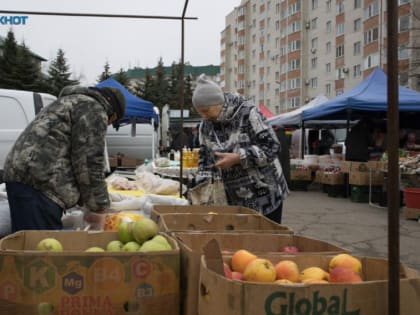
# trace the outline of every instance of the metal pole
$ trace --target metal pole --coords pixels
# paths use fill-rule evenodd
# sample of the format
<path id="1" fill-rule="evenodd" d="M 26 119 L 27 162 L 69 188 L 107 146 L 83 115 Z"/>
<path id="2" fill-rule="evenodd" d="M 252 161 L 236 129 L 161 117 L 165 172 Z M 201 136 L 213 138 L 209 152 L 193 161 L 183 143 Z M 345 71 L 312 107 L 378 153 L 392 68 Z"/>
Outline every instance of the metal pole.
<path id="1" fill-rule="evenodd" d="M 179 194 L 182 199 L 183 176 L 183 167 L 182 163 L 183 157 L 184 137 L 183 128 L 183 120 L 184 98 L 184 47 L 185 43 L 184 41 L 185 25 L 184 18 L 188 4 L 188 0 L 185 0 L 184 7 L 182 15 L 181 24 L 181 54 L 180 85 L 180 100 L 179 98 L 180 104 L 181 114 L 180 118 L 181 122 L 181 131 L 180 129 L 181 134 L 180 141 L 181 145 L 180 158 L 180 189 Z"/>
<path id="2" fill-rule="evenodd" d="M 54 12 L 32 11 L 24 11 L 4 10 L 0 10 L 0 13 L 5 14 L 33 15 L 56 16 L 84 17 L 88 17 L 111 18 L 122 18 L 145 19 L 156 19 L 179 20 L 183 20 L 187 19 L 196 20 L 196 17 L 190 17 L 166 16 L 142 15 L 135 15 L 113 14 L 109 14 L 87 13 L 76 13 Z"/>
<path id="3" fill-rule="evenodd" d="M 398 152 L 399 140 L 399 109 L 398 80 L 398 1 L 396 0 L 387 0 L 387 12 L 388 16 L 387 35 L 387 72 L 388 76 L 387 85 L 388 107 L 388 117 L 387 126 L 388 142 L 387 146 L 388 154 L 388 181 L 387 185 L 388 219 L 388 254 L 389 264 L 388 305 L 388 314 L 396 315 L 400 315 L 400 278 L 399 267 L 400 261 L 399 256 L 400 252 L 399 233 L 399 208 L 400 204 L 399 181 L 399 169 L 398 164 L 399 156 Z"/>

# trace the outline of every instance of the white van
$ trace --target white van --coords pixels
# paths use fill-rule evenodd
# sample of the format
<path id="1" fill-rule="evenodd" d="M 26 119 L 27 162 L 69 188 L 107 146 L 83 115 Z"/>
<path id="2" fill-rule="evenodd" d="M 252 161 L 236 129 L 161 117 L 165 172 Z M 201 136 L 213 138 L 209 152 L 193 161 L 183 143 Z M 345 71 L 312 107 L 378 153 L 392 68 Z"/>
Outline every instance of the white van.
<path id="1" fill-rule="evenodd" d="M 132 124 L 121 126 L 117 131 L 112 125 L 108 126 L 106 138 L 106 143 L 109 156 L 116 156 L 119 154 L 126 157 L 139 159 L 143 160 L 147 159 L 152 160 L 156 158 L 159 151 L 159 128 L 154 128 L 153 124 L 145 123 L 132 125 Z"/>
<path id="2" fill-rule="evenodd" d="M 52 95 L 44 93 L 38 93 L 30 91 L 26 91 L 6 89 L 0 89 L 0 180 L 2 176 L 4 164 L 6 157 L 17 138 L 24 129 L 34 118 L 41 110 L 44 107 L 56 100 L 56 97 Z"/>

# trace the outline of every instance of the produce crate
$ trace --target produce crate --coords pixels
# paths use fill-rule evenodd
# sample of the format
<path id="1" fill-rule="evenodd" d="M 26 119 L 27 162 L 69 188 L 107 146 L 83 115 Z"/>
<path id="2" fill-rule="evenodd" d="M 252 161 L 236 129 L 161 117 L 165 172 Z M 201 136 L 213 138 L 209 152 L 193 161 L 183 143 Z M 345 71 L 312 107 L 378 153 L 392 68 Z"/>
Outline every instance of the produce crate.
<path id="1" fill-rule="evenodd" d="M 161 214 L 158 225 L 160 230 L 164 232 L 200 231 L 212 232 L 248 232 L 252 231 L 257 232 L 273 232 L 278 233 L 293 234 L 293 231 L 287 227 L 279 224 L 259 214 L 169 214 Z"/>
<path id="2" fill-rule="evenodd" d="M 405 219 L 409 219 L 420 220 L 420 209 L 416 208 L 412 208 L 404 207 L 403 210 L 403 216 Z"/>
<path id="3" fill-rule="evenodd" d="M 326 190 L 329 197 L 347 197 L 346 185 L 325 185 L 327 186 Z"/>
<path id="4" fill-rule="evenodd" d="M 198 301 L 200 266 L 202 251 L 202 247 L 207 244 L 210 240 L 216 240 L 219 244 L 222 251 L 226 254 L 231 254 L 239 249 L 246 249 L 254 253 L 266 253 L 270 252 L 277 253 L 287 246 L 294 246 L 300 250 L 298 254 L 306 255 L 312 253 L 317 253 L 321 252 L 328 253 L 332 253 L 347 252 L 347 250 L 332 244 L 312 238 L 302 236 L 265 233 L 221 233 L 215 232 L 211 233 L 191 232 L 177 232 L 170 234 L 178 241 L 181 252 L 181 306 L 182 314 L 187 315 L 198 314 Z"/>
<path id="5" fill-rule="evenodd" d="M 0 240 L 0 314 L 27 315 L 43 314 L 38 312 L 39 303 L 48 303 L 47 307 L 52 307 L 54 311 L 45 314 L 113 314 L 117 315 L 136 314 L 179 314 L 180 294 L 180 252 L 177 242 L 171 237 L 165 234 L 173 249 L 164 251 L 144 252 L 84 252 L 86 248 L 94 246 L 105 247 L 109 241 L 117 239 L 117 232 L 55 231 L 19 231 Z M 65 250 L 61 252 L 48 252 L 35 250 L 37 244 L 40 240 L 52 237 L 60 241 Z"/>
<path id="6" fill-rule="evenodd" d="M 192 214 L 207 214 L 211 213 L 230 214 L 258 214 L 258 212 L 252 209 L 240 206 L 224 206 L 202 205 L 183 206 L 175 205 L 154 205 L 151 214 L 151 219 L 158 223 L 161 214 L 168 214 L 172 213 L 175 214 L 179 213 Z"/>
<path id="7" fill-rule="evenodd" d="M 308 187 L 311 183 L 311 181 L 305 180 L 291 180 L 289 186 L 290 190 L 303 191 L 307 191 L 308 189 Z"/>
<path id="8" fill-rule="evenodd" d="M 351 185 L 350 188 L 350 200 L 354 202 L 367 203 L 369 200 L 369 186 L 363 186 L 355 185 Z"/>
<path id="9" fill-rule="evenodd" d="M 382 258 L 358 257 L 361 261 L 363 282 L 357 283 L 311 284 L 283 285 L 275 283 L 263 283 L 232 280 L 224 277 L 222 260 L 207 253 L 201 257 L 199 307 L 199 314 L 204 315 L 225 314 L 223 315 L 238 314 L 246 315 L 265 314 L 356 314 L 381 315 L 393 315 L 388 313 L 388 261 Z M 420 314 L 420 293 L 418 289 L 420 285 L 420 280 L 418 272 L 400 264 L 400 288 L 401 292 L 400 303 L 400 315 L 406 315 Z M 285 256 L 277 254 L 266 254 L 258 257 L 268 259 L 274 264 L 283 259 L 294 260 L 301 269 L 314 266 L 328 269 L 328 264 L 333 255 L 307 255 Z M 230 257 L 223 256 L 224 260 L 228 262 Z"/>

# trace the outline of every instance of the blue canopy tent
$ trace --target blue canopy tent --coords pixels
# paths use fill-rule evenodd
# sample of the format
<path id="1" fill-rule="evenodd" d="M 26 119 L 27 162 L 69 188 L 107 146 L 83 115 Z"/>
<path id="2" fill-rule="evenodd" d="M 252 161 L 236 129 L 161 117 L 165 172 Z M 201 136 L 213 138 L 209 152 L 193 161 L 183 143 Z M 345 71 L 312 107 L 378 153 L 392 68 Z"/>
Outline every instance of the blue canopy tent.
<path id="1" fill-rule="evenodd" d="M 109 78 L 96 85 L 96 87 L 114 87 L 119 89 L 123 94 L 125 98 L 126 102 L 126 110 L 125 115 L 123 119 L 119 120 L 119 124 L 138 123 L 149 123 L 153 120 L 154 124 L 159 124 L 159 118 L 153 107 L 154 107 L 152 102 L 144 100 L 141 98 L 136 96 L 131 93 L 121 84 L 113 78 Z"/>
<path id="2" fill-rule="evenodd" d="M 364 116 L 369 115 L 370 117 L 385 118 L 387 113 L 387 76 L 381 68 L 376 68 L 366 79 L 351 89 L 336 97 L 316 107 L 310 108 L 302 112 L 302 117 L 303 121 L 318 119 L 326 120 L 339 119 L 337 120 L 348 119 L 359 119 Z M 399 112 L 409 114 L 420 114 L 420 93 L 401 86 L 399 88 Z"/>
<path id="3" fill-rule="evenodd" d="M 152 124 L 152 130 L 157 128 L 159 124 L 159 117 L 155 110 L 152 102 L 144 100 L 136 96 L 131 93 L 121 84 L 113 78 L 109 78 L 96 85 L 96 87 L 113 87 L 117 88 L 122 92 L 124 96 L 126 101 L 126 105 L 125 116 L 116 123 L 115 127 L 118 131 L 119 126 L 131 124 L 132 125 L 131 132 L 131 136 L 135 138 L 136 132 L 136 124 L 143 123 Z M 152 157 L 154 160 L 156 148 L 157 147 L 155 141 L 154 134 L 152 131 L 151 135 L 152 147 Z M 109 172 L 110 168 L 108 157 L 108 149 L 106 146 L 106 167 Z"/>

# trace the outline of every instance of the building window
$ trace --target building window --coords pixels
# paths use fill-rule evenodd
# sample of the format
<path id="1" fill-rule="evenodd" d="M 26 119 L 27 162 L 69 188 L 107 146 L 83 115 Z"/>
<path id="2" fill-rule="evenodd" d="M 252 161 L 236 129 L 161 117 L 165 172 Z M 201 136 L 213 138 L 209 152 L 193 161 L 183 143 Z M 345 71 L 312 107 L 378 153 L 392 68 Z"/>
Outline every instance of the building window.
<path id="1" fill-rule="evenodd" d="M 277 20 L 275 23 L 275 29 L 278 30 L 280 29 L 280 21 Z"/>
<path id="2" fill-rule="evenodd" d="M 256 65 L 252 65 L 252 72 L 255 73 L 256 73 Z"/>
<path id="3" fill-rule="evenodd" d="M 318 6 L 318 0 L 312 0 L 312 10 L 316 9 Z"/>
<path id="4" fill-rule="evenodd" d="M 375 54 L 368 55 L 364 60 L 364 69 L 368 69 L 373 67 L 377 67 L 379 64 L 379 54 L 377 53 L 373 53 Z"/>
<path id="5" fill-rule="evenodd" d="M 361 29 L 361 19 L 359 18 L 355 20 L 354 21 L 354 32 L 359 32 Z"/>
<path id="6" fill-rule="evenodd" d="M 317 88 L 317 78 L 315 77 L 313 78 L 311 78 L 310 82 L 311 88 Z"/>
<path id="7" fill-rule="evenodd" d="M 408 59 L 409 55 L 408 57 L 408 52 L 407 45 L 402 45 L 399 47 L 398 54 L 398 59 L 400 60 L 404 59 Z"/>
<path id="8" fill-rule="evenodd" d="M 331 94 L 331 84 L 326 84 L 325 87 L 325 92 L 326 96 L 330 96 Z"/>
<path id="9" fill-rule="evenodd" d="M 315 57 L 311 59 L 311 68 L 314 69 L 317 67 L 317 57 Z"/>
<path id="10" fill-rule="evenodd" d="M 340 23 L 336 25 L 336 34 L 337 36 L 340 35 L 344 34 L 344 23 Z"/>
<path id="11" fill-rule="evenodd" d="M 332 53 L 331 52 L 331 42 L 327 42 L 326 45 L 326 54 Z"/>
<path id="12" fill-rule="evenodd" d="M 331 71 L 331 63 L 327 63 L 326 66 L 326 73 L 330 73 Z"/>
<path id="13" fill-rule="evenodd" d="M 361 2 L 363 1 L 359 0 L 354 0 L 354 9 L 356 9 L 361 8 Z"/>
<path id="14" fill-rule="evenodd" d="M 326 10 L 327 12 L 331 11 L 332 3 L 332 1 L 331 0 L 327 0 L 326 3 Z"/>
<path id="15" fill-rule="evenodd" d="M 409 16 L 403 16 L 399 18 L 398 31 L 400 32 L 404 32 L 409 30 Z"/>
<path id="16" fill-rule="evenodd" d="M 359 63 L 358 65 L 354 65 L 353 68 L 353 76 L 354 78 L 362 76 L 361 75 L 361 66 Z"/>
<path id="17" fill-rule="evenodd" d="M 370 18 L 379 14 L 379 7 L 378 0 L 376 0 L 376 1 L 372 3 L 367 7 L 365 8 L 364 15 L 365 19 L 366 19 Z"/>
<path id="18" fill-rule="evenodd" d="M 359 40 L 357 43 L 356 41 L 353 45 L 353 55 L 356 56 L 361 54 L 361 43 Z"/>
<path id="19" fill-rule="evenodd" d="M 280 4 L 278 3 L 276 3 L 275 8 L 275 13 L 278 14 L 279 14 L 280 10 Z"/>
<path id="20" fill-rule="evenodd" d="M 300 78 L 296 78 L 288 80 L 288 85 L 287 87 L 289 90 L 292 89 L 300 88 Z"/>
<path id="21" fill-rule="evenodd" d="M 315 18 L 311 20 L 311 29 L 313 30 L 317 29 L 317 18 Z"/>
<path id="22" fill-rule="evenodd" d="M 300 106 L 300 97 L 292 97 L 287 100 L 288 106 L 290 108 L 295 108 Z"/>
<path id="23" fill-rule="evenodd" d="M 336 56 L 337 58 L 340 57 L 344 56 L 344 45 L 342 44 L 336 47 Z"/>
<path id="24" fill-rule="evenodd" d="M 399 4 L 401 4 L 399 5 L 407 3 L 410 1 L 408 0 L 399 0 Z"/>
<path id="25" fill-rule="evenodd" d="M 298 50 L 300 50 L 300 42 L 301 44 L 300 40 L 294 40 L 296 41 L 292 41 L 288 43 L 288 52 L 292 52 Z"/>
<path id="26" fill-rule="evenodd" d="M 255 13 L 256 11 L 256 4 L 253 4 L 252 8 L 252 12 Z"/>
<path id="27" fill-rule="evenodd" d="M 288 62 L 288 71 L 296 70 L 300 68 L 300 59 L 293 59 Z"/>
<path id="28" fill-rule="evenodd" d="M 312 49 L 316 49 L 318 46 L 318 38 L 316 37 L 312 39 L 311 42 L 311 47 Z"/>
<path id="29" fill-rule="evenodd" d="M 344 1 L 341 1 L 337 3 L 336 6 L 336 13 L 339 14 L 345 13 L 344 12 Z"/>
<path id="30" fill-rule="evenodd" d="M 378 39 L 378 28 L 374 28 L 369 30 L 364 33 L 364 44 L 366 45 L 374 41 L 377 41 Z"/>
<path id="31" fill-rule="evenodd" d="M 288 25 L 288 34 L 290 34 L 301 30 L 301 24 L 299 19 L 298 21 L 294 21 L 294 22 Z"/>
<path id="32" fill-rule="evenodd" d="M 401 86 L 408 86 L 408 73 L 400 73 L 399 76 L 399 82 Z"/>
<path id="33" fill-rule="evenodd" d="M 327 21 L 326 24 L 326 33 L 331 33 L 332 29 L 332 25 L 331 21 Z"/>

